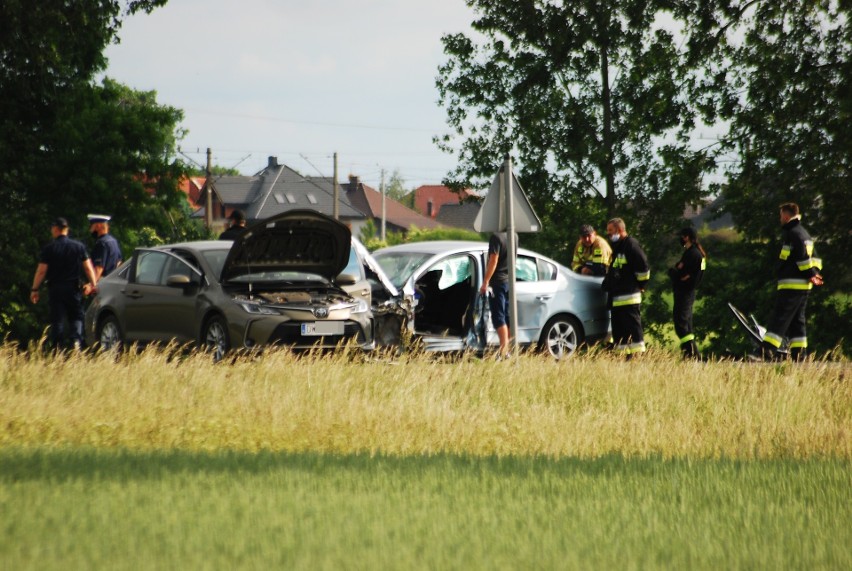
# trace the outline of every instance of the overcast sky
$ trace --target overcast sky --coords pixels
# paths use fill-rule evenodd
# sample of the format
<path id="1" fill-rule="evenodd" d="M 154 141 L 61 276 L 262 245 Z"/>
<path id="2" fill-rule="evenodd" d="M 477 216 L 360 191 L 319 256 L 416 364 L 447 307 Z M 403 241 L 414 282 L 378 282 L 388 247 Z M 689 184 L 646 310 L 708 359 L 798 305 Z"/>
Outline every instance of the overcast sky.
<path id="1" fill-rule="evenodd" d="M 184 110 L 183 126 L 189 132 L 180 145 L 183 151 L 201 165 L 206 161 L 206 147 L 212 148 L 214 163 L 252 175 L 266 165 L 268 155 L 306 175 L 333 175 L 333 153 L 338 152 L 339 179 L 344 182 L 351 173 L 377 189 L 383 168 L 387 178 L 398 169 L 409 189 L 422 184 L 437 184 L 455 164 L 455 157 L 440 152 L 432 142 L 432 136 L 447 131 L 445 111 L 437 105 L 436 68 L 446 60 L 439 40 L 445 33 L 468 32 L 474 14 L 461 0 L 172 0 L 164 7 L 127 19 L 119 33 L 121 43 L 106 50 L 109 61 L 107 75 L 137 90 L 156 90 L 158 103 Z"/>

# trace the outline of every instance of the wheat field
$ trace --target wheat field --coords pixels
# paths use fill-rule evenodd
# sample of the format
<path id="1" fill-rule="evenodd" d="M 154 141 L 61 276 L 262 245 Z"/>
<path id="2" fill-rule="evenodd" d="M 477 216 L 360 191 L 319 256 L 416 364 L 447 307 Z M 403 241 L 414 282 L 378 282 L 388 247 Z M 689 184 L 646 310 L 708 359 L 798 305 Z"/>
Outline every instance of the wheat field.
<path id="1" fill-rule="evenodd" d="M 638 360 L 626 361 L 598 351 L 561 361 L 525 353 L 506 363 L 473 357 L 443 358 L 432 355 L 367 355 L 354 351 L 299 356 L 283 350 L 213 364 L 208 355 L 161 348 L 115 354 L 54 357 L 7 347 L 0 351 L 0 446 L 84 446 L 138 450 L 208 450 L 310 452 L 344 454 L 513 456 L 595 458 L 613 454 L 639 458 L 750 459 L 817 458 L 852 459 L 852 389 L 849 363 L 821 362 L 768 364 L 682 361 L 666 353 L 648 353 Z"/>

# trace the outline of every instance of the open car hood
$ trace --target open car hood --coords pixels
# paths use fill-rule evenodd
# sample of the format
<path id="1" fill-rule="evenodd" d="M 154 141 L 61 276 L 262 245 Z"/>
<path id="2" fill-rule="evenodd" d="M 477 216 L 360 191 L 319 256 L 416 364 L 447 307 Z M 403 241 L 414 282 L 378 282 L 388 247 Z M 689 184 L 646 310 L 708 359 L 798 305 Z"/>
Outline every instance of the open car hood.
<path id="1" fill-rule="evenodd" d="M 352 247 L 356 249 L 360 257 L 364 262 L 366 272 L 368 276 L 372 275 L 383 287 L 389 296 L 395 297 L 399 297 L 399 291 L 390 280 L 384 271 L 375 259 L 361 242 L 354 238 L 352 240 Z"/>
<path id="2" fill-rule="evenodd" d="M 319 274 L 330 281 L 345 268 L 349 260 L 351 233 L 347 226 L 333 218 L 312 210 L 294 210 L 265 219 L 251 226 L 235 239 L 223 266 L 221 280 L 225 282 L 246 274 L 261 272 L 292 271 Z"/>

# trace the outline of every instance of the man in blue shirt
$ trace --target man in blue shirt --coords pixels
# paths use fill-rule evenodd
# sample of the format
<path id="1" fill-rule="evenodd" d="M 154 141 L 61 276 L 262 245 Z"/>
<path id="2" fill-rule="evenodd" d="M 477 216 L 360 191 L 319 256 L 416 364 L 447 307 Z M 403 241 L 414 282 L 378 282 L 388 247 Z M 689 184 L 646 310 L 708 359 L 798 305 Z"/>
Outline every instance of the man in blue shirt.
<path id="1" fill-rule="evenodd" d="M 120 247 L 117 241 L 109 232 L 109 222 L 112 216 L 101 214 L 88 214 L 88 218 L 90 225 L 90 231 L 95 241 L 91 258 L 97 281 L 110 273 L 122 264 L 122 256 Z"/>
<path id="2" fill-rule="evenodd" d="M 79 348 L 83 346 L 83 313 L 82 294 L 80 286 L 84 275 L 93 286 L 97 281 L 92 264 L 85 247 L 82 243 L 68 237 L 68 223 L 66 219 L 59 217 L 51 224 L 52 241 L 42 249 L 32 285 L 30 299 L 33 304 L 38 303 L 40 286 L 47 283 L 49 295 L 50 343 L 55 348 L 60 348 L 65 340 L 65 321 L 67 320 L 70 330 L 70 347 Z"/>

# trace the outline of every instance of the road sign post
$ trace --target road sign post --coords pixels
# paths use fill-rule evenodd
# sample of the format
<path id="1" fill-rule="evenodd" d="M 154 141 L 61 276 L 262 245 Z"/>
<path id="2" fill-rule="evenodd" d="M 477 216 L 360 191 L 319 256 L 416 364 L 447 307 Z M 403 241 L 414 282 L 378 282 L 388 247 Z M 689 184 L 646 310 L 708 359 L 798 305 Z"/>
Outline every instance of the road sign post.
<path id="1" fill-rule="evenodd" d="M 517 298 L 515 289 L 517 249 L 516 232 L 537 232 L 541 230 L 541 222 L 535 213 L 519 182 L 513 174 L 511 157 L 506 153 L 502 166 L 495 177 L 474 223 L 474 228 L 479 232 L 507 232 L 507 260 L 509 272 L 509 308 L 510 346 L 513 350 L 517 350 Z"/>

